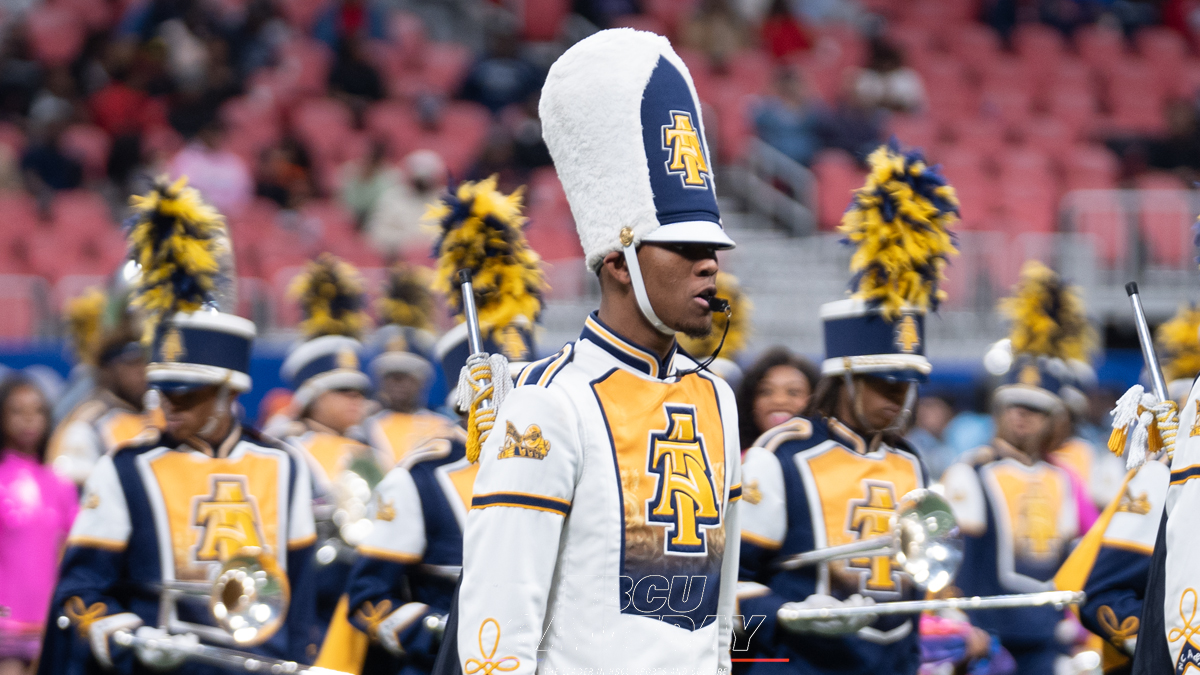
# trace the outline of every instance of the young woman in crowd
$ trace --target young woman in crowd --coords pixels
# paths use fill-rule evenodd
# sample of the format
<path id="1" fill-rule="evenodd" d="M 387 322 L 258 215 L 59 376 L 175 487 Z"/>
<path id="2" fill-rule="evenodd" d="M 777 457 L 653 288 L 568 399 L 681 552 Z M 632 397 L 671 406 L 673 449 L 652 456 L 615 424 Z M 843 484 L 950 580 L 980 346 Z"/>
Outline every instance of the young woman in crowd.
<path id="1" fill-rule="evenodd" d="M 802 413 L 806 408 L 814 386 L 821 376 L 818 370 L 808 359 L 794 355 L 785 347 L 775 347 L 765 351 L 748 370 L 737 392 L 740 440 L 743 449 L 751 447 L 760 435 Z"/>

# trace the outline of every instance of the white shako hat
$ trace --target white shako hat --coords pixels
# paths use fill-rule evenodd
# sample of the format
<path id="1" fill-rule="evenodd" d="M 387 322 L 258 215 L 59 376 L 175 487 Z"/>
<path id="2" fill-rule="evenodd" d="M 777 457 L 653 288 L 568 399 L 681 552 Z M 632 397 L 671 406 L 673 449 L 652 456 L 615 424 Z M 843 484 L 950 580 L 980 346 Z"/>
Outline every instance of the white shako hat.
<path id="1" fill-rule="evenodd" d="M 635 252 L 642 242 L 700 243 L 727 250 L 736 245 L 723 229 L 715 193 L 712 162 L 705 139 L 699 101 L 688 69 L 663 36 L 621 27 L 598 32 L 569 48 L 550 68 L 539 103 L 543 134 L 568 199 L 589 269 L 596 271 L 607 253 L 624 250 L 638 303 L 648 320 L 664 334 L 675 334 L 656 317 L 647 296 Z"/>

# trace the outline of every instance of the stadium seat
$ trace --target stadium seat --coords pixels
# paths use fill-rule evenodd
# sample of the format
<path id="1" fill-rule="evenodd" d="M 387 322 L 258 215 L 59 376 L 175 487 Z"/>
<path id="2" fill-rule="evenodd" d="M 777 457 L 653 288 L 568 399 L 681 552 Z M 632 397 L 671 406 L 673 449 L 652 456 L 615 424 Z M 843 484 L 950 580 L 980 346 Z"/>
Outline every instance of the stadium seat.
<path id="1" fill-rule="evenodd" d="M 1187 42 L 1176 31 L 1163 26 L 1148 26 L 1140 29 L 1135 36 L 1135 43 L 1141 56 L 1145 61 L 1154 65 L 1154 72 L 1161 86 L 1165 88 L 1170 86 L 1183 66 L 1188 56 Z"/>
<path id="2" fill-rule="evenodd" d="M 904 115 L 898 114 L 891 117 L 888 122 L 887 135 L 898 139 L 904 146 L 928 150 L 941 141 L 941 135 L 939 125 L 932 118 L 922 115 Z"/>
<path id="3" fill-rule="evenodd" d="M 812 168 L 817 180 L 818 215 L 819 227 L 825 230 L 831 230 L 837 227 L 855 189 L 861 187 L 865 179 L 866 172 L 858 166 L 853 157 L 843 151 L 837 150 L 827 150 L 821 152 L 814 161 Z"/>
<path id="4" fill-rule="evenodd" d="M 19 157 L 25 149 L 26 141 L 24 132 L 15 124 L 11 122 L 0 122 L 0 145 L 6 145 L 12 152 L 14 157 Z"/>
<path id="5" fill-rule="evenodd" d="M 616 18 L 611 23 L 611 27 L 616 28 L 629 28 L 654 33 L 658 35 L 666 36 L 669 32 L 667 26 L 662 21 L 655 17 L 646 15 L 636 14 L 628 14 Z"/>
<path id="6" fill-rule="evenodd" d="M 1139 195 L 1140 230 L 1150 263 L 1177 269 L 1189 269 L 1194 267 L 1194 249 L 1192 227 L 1195 221 L 1195 216 L 1191 209 L 1188 190 L 1144 188 Z"/>
<path id="7" fill-rule="evenodd" d="M 1000 195 L 1004 214 L 1008 216 L 1013 232 L 1030 232 L 1047 233 L 1057 230 L 1057 208 L 1059 195 L 1055 186 L 1030 177 L 1018 176 L 1008 176 L 1001 184 Z"/>
<path id="8" fill-rule="evenodd" d="M 27 20 L 28 34 L 31 49 L 37 60 L 50 67 L 66 66 L 76 57 L 82 48 L 86 36 L 86 32 L 82 17 L 68 7 L 55 4 L 38 4 L 29 12 Z"/>
<path id="9" fill-rule="evenodd" d="M 983 70 L 1001 54 L 1001 44 L 999 35 L 992 29 L 984 24 L 976 23 L 967 23 L 948 33 L 948 45 L 951 57 L 959 60 L 963 63 L 978 70 Z"/>
<path id="10" fill-rule="evenodd" d="M 1005 125 L 997 119 L 975 118 L 960 119 L 953 127 L 955 140 L 959 146 L 975 152 L 984 157 L 992 156 L 1001 150 L 1005 144 Z"/>
<path id="11" fill-rule="evenodd" d="M 1088 135 L 1099 119 L 1096 99 L 1090 88 L 1081 88 L 1077 86 L 1055 86 L 1048 94 L 1046 100 L 1047 113 L 1066 124 L 1074 131 L 1073 136 L 1078 138 Z"/>
<path id="12" fill-rule="evenodd" d="M 340 155 L 353 131 L 353 114 L 348 105 L 339 100 L 331 98 L 317 98 L 304 101 L 292 112 L 292 126 L 296 136 L 302 140 L 313 155 L 319 161 L 340 159 Z"/>
<path id="13" fill-rule="evenodd" d="M 982 97 L 982 109 L 985 114 L 997 117 L 1004 122 L 1006 126 L 1018 126 L 1023 124 L 1029 119 L 1033 112 L 1033 93 L 1028 87 L 1013 87 L 1009 85 L 996 85 L 985 88 Z"/>
<path id="14" fill-rule="evenodd" d="M 1026 146 L 1043 151 L 1057 164 L 1061 166 L 1065 160 L 1065 156 L 1074 145 L 1073 130 L 1060 120 L 1049 116 L 1035 116 L 1026 121 L 1020 128 L 1018 132 Z"/>
<path id="15" fill-rule="evenodd" d="M 698 4 L 697 0 L 645 0 L 641 5 L 642 10 L 645 14 L 658 20 L 664 25 L 667 31 L 673 35 L 685 19 L 693 14 Z"/>
<path id="16" fill-rule="evenodd" d="M 119 231 L 106 202 L 99 192 L 88 190 L 60 191 L 51 206 L 51 215 L 54 225 L 54 230 L 64 236 L 82 237 L 93 236 L 102 236 L 108 233 Z"/>
<path id="17" fill-rule="evenodd" d="M 1018 180 L 1049 185 L 1057 191 L 1057 179 L 1055 175 L 1048 155 L 1041 149 L 1027 145 L 1006 148 L 995 156 L 995 160 L 1002 178 L 1007 181 Z"/>
<path id="18" fill-rule="evenodd" d="M 312 28 L 320 14 L 326 10 L 332 3 L 328 0 L 279 0 L 277 6 L 280 13 L 288 23 L 303 32 L 307 32 Z"/>
<path id="19" fill-rule="evenodd" d="M 71 274 L 61 278 L 53 287 L 51 295 L 51 307 L 53 311 L 62 313 L 68 301 L 80 296 L 90 288 L 97 288 L 102 290 L 107 287 L 108 277 L 102 275 L 80 274 Z"/>
<path id="20" fill-rule="evenodd" d="M 44 319 L 39 298 L 45 298 L 47 294 L 45 281 L 37 276 L 4 274 L 0 276 L 0 314 L 5 320 L 0 323 L 0 339 L 23 339 L 33 337 Z"/>
<path id="21" fill-rule="evenodd" d="M 1171 81 L 1165 89 L 1169 96 L 1179 99 L 1190 100 L 1200 95 L 1200 59 L 1190 58 L 1182 63 L 1172 75 Z"/>
<path id="22" fill-rule="evenodd" d="M 566 18 L 570 10 L 570 2 L 566 0 L 519 0 L 516 4 L 522 23 L 522 34 L 525 40 L 540 42 L 548 42 L 557 39 L 563 22 Z"/>
<path id="23" fill-rule="evenodd" d="M 947 180 L 955 189 L 959 197 L 961 216 L 965 222 L 974 225 L 983 222 L 992 215 L 998 205 L 998 184 L 984 172 L 984 158 L 979 152 L 969 148 L 958 146 L 941 146 L 930 151 L 929 156 L 931 161 L 941 166 L 943 174 Z"/>
<path id="24" fill-rule="evenodd" d="M 61 146 L 66 153 L 75 157 L 83 167 L 86 179 L 90 181 L 102 180 L 107 174 L 107 166 L 111 145 L 111 141 L 107 133 L 98 126 L 87 124 L 76 124 L 66 129 L 61 138 Z"/>
<path id="25" fill-rule="evenodd" d="M 1118 193 L 1108 190 L 1089 190 L 1068 195 L 1064 202 L 1067 214 L 1074 231 L 1091 236 L 1094 249 L 1103 267 L 1120 269 L 1127 261 L 1130 237 L 1128 225 L 1129 219 L 1118 198 Z"/>
<path id="26" fill-rule="evenodd" d="M 1015 50 L 1021 60 L 1032 66 L 1040 68 L 1061 58 L 1065 52 L 1065 46 L 1061 33 L 1057 30 L 1047 25 L 1039 23 L 1023 23 L 1014 30 L 1011 39 Z"/>
<path id="27" fill-rule="evenodd" d="M 1074 39 L 1076 50 L 1083 59 L 1092 67 L 1102 72 L 1106 72 L 1125 56 L 1125 39 L 1120 31 L 1097 24 L 1082 27 L 1075 32 Z"/>
<path id="28" fill-rule="evenodd" d="M 1065 182 L 1067 190 L 1082 189 L 1115 189 L 1119 171 L 1118 158 L 1105 146 L 1097 144 L 1080 144 L 1069 150 L 1065 156 L 1063 165 Z"/>

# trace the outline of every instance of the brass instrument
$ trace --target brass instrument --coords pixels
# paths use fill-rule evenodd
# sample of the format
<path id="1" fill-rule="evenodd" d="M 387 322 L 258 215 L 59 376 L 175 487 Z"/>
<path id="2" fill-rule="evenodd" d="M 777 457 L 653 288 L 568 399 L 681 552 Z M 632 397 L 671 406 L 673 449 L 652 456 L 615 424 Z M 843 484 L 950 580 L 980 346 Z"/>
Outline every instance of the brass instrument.
<path id="1" fill-rule="evenodd" d="M 889 555 L 922 589 L 938 592 L 951 584 L 961 564 L 963 556 L 961 534 L 949 503 L 940 495 L 928 489 L 916 489 L 902 498 L 892 519 L 889 534 L 794 555 L 778 563 L 779 568 L 789 570 L 836 560 Z M 1083 603 L 1086 599 L 1085 593 L 1070 591 L 1041 592 L 992 596 L 892 602 L 850 607 L 798 608 L 782 607 L 779 616 L 794 620 L 825 619 L 856 616 L 909 614 L 948 609 L 973 610 L 1045 606 L 1061 607 Z"/>
<path id="2" fill-rule="evenodd" d="M 213 583 L 178 581 L 166 581 L 157 588 L 163 593 L 208 598 L 210 611 L 216 623 L 238 646 L 253 647 L 268 641 L 283 626 L 290 601 L 290 583 L 276 561 L 257 547 L 246 547 L 223 564 Z M 268 658 L 232 649 L 201 644 L 195 634 L 183 634 L 184 640 L 177 639 L 179 635 L 148 637 L 126 630 L 119 630 L 112 634 L 112 641 L 118 646 L 165 655 L 172 662 L 193 661 L 256 673 L 307 675 L 339 675 L 338 671 L 305 666 L 295 662 Z"/>

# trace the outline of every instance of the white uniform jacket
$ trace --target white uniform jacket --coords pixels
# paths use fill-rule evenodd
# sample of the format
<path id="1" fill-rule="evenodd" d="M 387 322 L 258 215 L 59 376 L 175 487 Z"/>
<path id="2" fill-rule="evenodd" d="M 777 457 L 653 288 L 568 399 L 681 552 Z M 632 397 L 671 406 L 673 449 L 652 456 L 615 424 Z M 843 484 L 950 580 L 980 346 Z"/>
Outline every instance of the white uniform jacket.
<path id="1" fill-rule="evenodd" d="M 616 335 L 591 315 L 580 338 L 550 358 L 528 365 L 498 412 L 496 424 L 483 447 L 464 539 L 464 573 L 459 599 L 458 650 L 463 672 L 546 673 L 716 673 L 728 666 L 738 564 L 737 501 L 741 496 L 737 415 L 732 391 L 724 381 L 706 372 L 687 372 L 697 365 L 675 348 L 664 360 Z"/>

